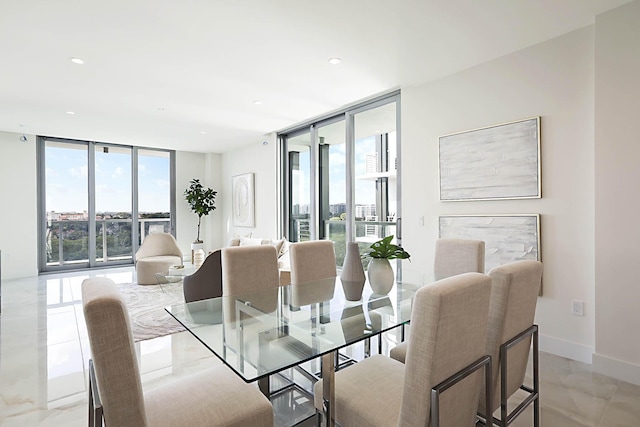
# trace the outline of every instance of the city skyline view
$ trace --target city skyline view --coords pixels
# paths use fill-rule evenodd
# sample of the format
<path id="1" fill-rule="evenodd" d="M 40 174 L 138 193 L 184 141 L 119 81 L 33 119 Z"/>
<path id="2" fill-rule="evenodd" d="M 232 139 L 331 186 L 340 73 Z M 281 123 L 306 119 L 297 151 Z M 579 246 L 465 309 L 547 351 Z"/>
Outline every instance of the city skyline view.
<path id="1" fill-rule="evenodd" d="M 355 184 L 356 204 L 366 205 L 375 203 L 376 191 L 374 182 L 356 179 L 367 174 L 367 156 L 375 153 L 375 136 L 369 136 L 356 141 L 354 174 L 356 178 Z M 329 180 L 330 184 L 329 199 L 329 204 L 334 205 L 346 202 L 346 156 L 344 143 L 329 144 Z M 299 168 L 294 179 L 298 182 L 293 186 L 298 190 L 293 197 L 294 203 L 301 207 L 310 204 L 310 179 L 308 172 L 310 168 L 310 158 L 309 151 L 300 151 Z"/>

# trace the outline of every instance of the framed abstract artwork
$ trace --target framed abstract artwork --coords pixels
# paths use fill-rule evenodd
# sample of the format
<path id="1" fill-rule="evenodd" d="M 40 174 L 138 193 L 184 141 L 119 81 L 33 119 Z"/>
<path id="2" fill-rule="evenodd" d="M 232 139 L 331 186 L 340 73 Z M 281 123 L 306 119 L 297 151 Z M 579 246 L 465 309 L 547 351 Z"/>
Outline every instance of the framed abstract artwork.
<path id="1" fill-rule="evenodd" d="M 254 175 L 252 172 L 232 177 L 232 207 L 233 225 L 241 227 L 255 227 L 255 212 Z"/>
<path id="2" fill-rule="evenodd" d="M 445 215 L 439 217 L 439 237 L 444 238 L 451 238 L 481 240 L 485 242 L 485 269 L 486 273 L 497 266 L 524 259 L 541 260 L 540 253 L 540 214 L 506 214 L 504 215 Z"/>
<path id="3" fill-rule="evenodd" d="M 540 116 L 522 120 L 443 136 L 439 137 L 439 160 L 440 200 L 450 201 L 509 199 L 541 198 L 540 167 Z"/>

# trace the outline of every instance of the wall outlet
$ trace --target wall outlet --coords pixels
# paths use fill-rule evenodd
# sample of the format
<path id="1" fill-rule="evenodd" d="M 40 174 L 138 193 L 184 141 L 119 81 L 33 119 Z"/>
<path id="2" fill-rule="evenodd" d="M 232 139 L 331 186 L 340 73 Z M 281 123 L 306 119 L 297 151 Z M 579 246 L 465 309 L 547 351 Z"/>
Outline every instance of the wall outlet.
<path id="1" fill-rule="evenodd" d="M 576 300 L 572 300 L 571 303 L 571 314 L 573 315 L 580 316 L 584 316 L 584 302 L 582 301 Z"/>
<path id="2" fill-rule="evenodd" d="M 418 219 L 417 224 L 419 226 L 424 226 L 424 216 L 420 216 Z"/>

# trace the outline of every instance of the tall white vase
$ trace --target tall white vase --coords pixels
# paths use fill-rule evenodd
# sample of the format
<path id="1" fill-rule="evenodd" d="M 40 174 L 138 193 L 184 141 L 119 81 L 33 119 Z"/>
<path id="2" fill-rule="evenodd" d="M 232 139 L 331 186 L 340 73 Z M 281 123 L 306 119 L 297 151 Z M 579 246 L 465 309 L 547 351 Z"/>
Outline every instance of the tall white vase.
<path id="1" fill-rule="evenodd" d="M 387 294 L 392 289 L 394 281 L 394 274 L 392 268 L 388 259 L 384 258 L 372 258 L 368 266 L 368 274 L 370 286 L 375 294 L 383 295 Z"/>
<path id="2" fill-rule="evenodd" d="M 362 296 L 365 280 L 365 275 L 360 256 L 358 244 L 354 242 L 348 242 L 346 249 L 346 254 L 340 276 L 344 290 L 345 298 L 349 301 L 358 301 Z"/>

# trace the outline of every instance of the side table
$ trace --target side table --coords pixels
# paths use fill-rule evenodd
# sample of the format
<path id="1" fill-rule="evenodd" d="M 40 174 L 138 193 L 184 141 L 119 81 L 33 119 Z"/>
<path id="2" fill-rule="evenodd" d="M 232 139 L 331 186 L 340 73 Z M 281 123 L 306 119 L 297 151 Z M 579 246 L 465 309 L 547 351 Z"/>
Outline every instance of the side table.
<path id="1" fill-rule="evenodd" d="M 175 267 L 171 268 L 167 271 L 155 274 L 159 285 L 170 283 L 174 283 L 179 282 L 183 280 L 185 276 L 193 274 L 196 270 L 195 266 L 191 265 L 183 265 L 182 268 L 177 268 Z"/>

